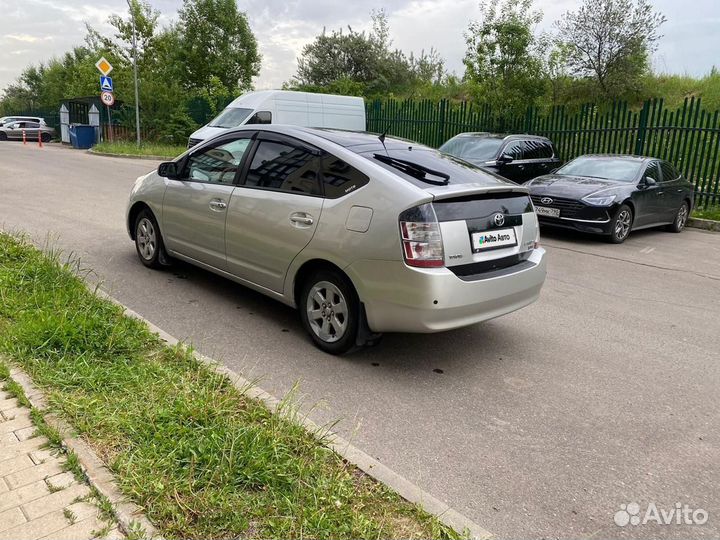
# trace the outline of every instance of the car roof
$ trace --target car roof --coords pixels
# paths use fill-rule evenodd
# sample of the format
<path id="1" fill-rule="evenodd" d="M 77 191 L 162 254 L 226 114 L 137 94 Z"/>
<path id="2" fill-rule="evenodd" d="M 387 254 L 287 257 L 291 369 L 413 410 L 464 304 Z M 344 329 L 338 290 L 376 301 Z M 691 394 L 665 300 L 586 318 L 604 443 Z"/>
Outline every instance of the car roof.
<path id="1" fill-rule="evenodd" d="M 506 140 L 527 139 L 531 139 L 549 141 L 547 137 L 538 135 L 524 134 L 502 134 L 487 132 L 464 132 L 456 135 L 452 138 L 461 137 L 489 138 Z"/>
<path id="2" fill-rule="evenodd" d="M 602 154 L 598 153 L 596 154 L 585 154 L 578 156 L 574 159 L 587 157 L 596 158 L 608 159 L 632 161 L 638 161 L 642 162 L 652 160 L 664 161 L 659 158 L 654 158 L 646 156 L 633 155 L 625 154 Z"/>

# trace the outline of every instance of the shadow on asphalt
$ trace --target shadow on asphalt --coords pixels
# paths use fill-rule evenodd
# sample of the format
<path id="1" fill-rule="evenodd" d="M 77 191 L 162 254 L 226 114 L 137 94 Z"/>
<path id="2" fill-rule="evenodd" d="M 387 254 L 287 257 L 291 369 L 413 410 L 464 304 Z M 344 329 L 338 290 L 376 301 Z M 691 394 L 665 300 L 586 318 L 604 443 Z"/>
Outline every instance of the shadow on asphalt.
<path id="1" fill-rule="evenodd" d="M 602 235 L 598 235 L 556 227 L 551 227 L 543 226 L 541 229 L 541 238 L 540 242 L 542 246 L 543 239 L 564 241 L 576 245 L 588 246 L 592 245 L 603 246 L 613 246 Z M 655 228 L 643 229 L 631 232 L 626 242 L 631 242 L 635 240 L 649 241 L 649 240 L 659 236 L 671 234 L 661 228 Z"/>
<path id="2" fill-rule="evenodd" d="M 490 322 L 434 334 L 409 334 L 393 333 L 385 334 L 378 345 L 336 358 L 326 355 L 313 347 L 301 347 L 314 361 L 316 356 L 321 359 L 348 362 L 358 367 L 365 365 L 368 369 L 389 368 L 394 371 L 428 373 L 440 377 L 447 371 L 452 371 L 456 377 L 459 370 L 477 369 L 477 362 L 481 363 L 485 360 L 498 360 L 491 345 L 497 339 L 503 340 L 503 334 L 512 332 L 513 328 Z M 310 341 L 301 323 L 296 310 L 244 286 L 182 261 L 175 261 L 172 267 L 161 271 L 152 271 L 155 279 L 161 279 L 170 284 L 177 282 L 188 282 L 197 292 L 197 301 L 210 297 L 217 302 L 221 302 L 245 315 L 254 317 L 270 328 L 276 327 L 278 333 L 286 333 L 310 345 Z M 467 362 L 467 349 L 475 342 L 478 353 L 473 362 Z M 139 264 L 135 252 L 128 250 L 126 257 L 134 264 Z"/>

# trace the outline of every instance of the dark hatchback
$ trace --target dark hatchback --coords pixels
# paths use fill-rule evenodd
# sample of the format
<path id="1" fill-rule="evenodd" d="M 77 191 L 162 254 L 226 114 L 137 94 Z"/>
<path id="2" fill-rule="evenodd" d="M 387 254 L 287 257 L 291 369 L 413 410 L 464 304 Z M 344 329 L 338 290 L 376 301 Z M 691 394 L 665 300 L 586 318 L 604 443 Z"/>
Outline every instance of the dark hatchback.
<path id="1" fill-rule="evenodd" d="M 585 232 L 604 235 L 613 243 L 622 243 L 632 230 L 666 225 L 669 231 L 678 232 L 683 230 L 693 205 L 695 187 L 688 181 L 668 162 L 654 158 L 622 155 L 585 155 L 572 160 L 552 174 L 539 177 L 527 184 L 541 225 L 570 228 Z"/>
<path id="2" fill-rule="evenodd" d="M 528 135 L 502 135 L 487 133 L 461 133 L 445 142 L 439 149 L 440 151 L 462 159 L 485 169 L 496 173 L 517 183 L 524 183 L 540 175 L 546 174 L 560 166 L 561 161 L 552 142 L 547 137 Z"/>

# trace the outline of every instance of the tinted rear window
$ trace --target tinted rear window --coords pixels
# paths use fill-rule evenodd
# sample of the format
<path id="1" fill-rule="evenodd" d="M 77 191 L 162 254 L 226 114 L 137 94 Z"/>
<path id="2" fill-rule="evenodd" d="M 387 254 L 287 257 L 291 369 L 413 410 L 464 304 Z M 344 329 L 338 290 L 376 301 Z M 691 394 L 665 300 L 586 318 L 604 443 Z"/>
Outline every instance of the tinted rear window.
<path id="1" fill-rule="evenodd" d="M 514 183 L 471 164 L 465 161 L 432 149 L 414 147 L 412 150 L 389 149 L 387 153 L 390 157 L 409 161 L 430 169 L 449 175 L 449 184 L 477 184 L 485 186 L 510 185 L 515 185 Z M 384 163 L 374 158 L 374 153 L 385 154 L 384 150 L 373 151 L 361 153 L 362 156 L 387 169 L 402 178 L 422 188 L 428 187 L 427 183 L 403 172 L 389 164 Z M 434 176 L 428 175 L 428 179 L 437 180 Z"/>
<path id="2" fill-rule="evenodd" d="M 440 222 L 449 221 L 490 218 L 498 212 L 507 215 L 515 215 L 533 212 L 533 206 L 528 195 L 523 193 L 490 193 L 486 194 L 437 200 L 433 202 L 437 217 Z"/>

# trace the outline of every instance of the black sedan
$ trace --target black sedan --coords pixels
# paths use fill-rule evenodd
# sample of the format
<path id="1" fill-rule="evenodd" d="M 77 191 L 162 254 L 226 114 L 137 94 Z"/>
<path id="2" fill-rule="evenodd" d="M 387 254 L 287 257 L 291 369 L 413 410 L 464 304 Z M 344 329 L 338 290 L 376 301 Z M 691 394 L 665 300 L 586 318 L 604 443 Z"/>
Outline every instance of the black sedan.
<path id="1" fill-rule="evenodd" d="M 574 229 L 590 233 L 605 235 L 611 243 L 622 243 L 632 230 L 665 225 L 671 232 L 682 232 L 693 205 L 694 187 L 668 162 L 653 158 L 622 155 L 584 155 L 571 161 L 553 173 L 539 177 L 528 183 L 540 224 Z"/>

